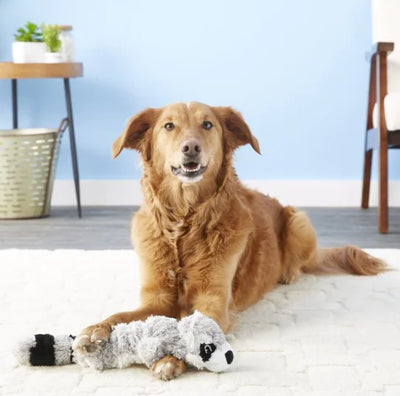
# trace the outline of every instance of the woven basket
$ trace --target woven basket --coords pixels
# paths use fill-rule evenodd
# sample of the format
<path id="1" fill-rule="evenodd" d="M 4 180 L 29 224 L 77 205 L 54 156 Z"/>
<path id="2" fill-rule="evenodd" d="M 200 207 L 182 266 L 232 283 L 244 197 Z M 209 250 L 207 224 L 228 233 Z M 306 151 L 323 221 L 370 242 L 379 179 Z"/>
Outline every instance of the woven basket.
<path id="1" fill-rule="evenodd" d="M 0 219 L 15 219 L 43 217 L 48 216 L 60 143 L 62 134 L 68 124 L 68 119 L 64 119 L 58 129 L 26 129 L 0 130 Z"/>

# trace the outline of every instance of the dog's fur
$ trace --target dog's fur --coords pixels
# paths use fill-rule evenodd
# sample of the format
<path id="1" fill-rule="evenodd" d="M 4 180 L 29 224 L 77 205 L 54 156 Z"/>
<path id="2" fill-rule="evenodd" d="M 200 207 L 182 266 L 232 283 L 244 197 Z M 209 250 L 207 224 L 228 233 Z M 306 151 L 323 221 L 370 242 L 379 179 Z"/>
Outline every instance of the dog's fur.
<path id="1" fill-rule="evenodd" d="M 232 154 L 237 147 L 248 144 L 259 154 L 259 144 L 240 114 L 229 107 L 211 107 L 198 103 L 178 103 L 159 109 L 148 109 L 131 118 L 126 129 L 113 145 L 113 157 L 117 157 L 124 147 L 140 151 L 143 163 L 142 188 L 145 202 L 132 221 L 132 242 L 142 264 L 142 306 L 136 311 L 116 314 L 97 325 L 86 328 L 80 336 L 88 339 L 86 347 L 88 351 L 108 338 L 111 327 L 117 323 L 143 319 L 150 315 L 165 315 L 179 318 L 198 310 L 212 318 L 226 331 L 232 327 L 235 315 L 261 299 L 264 294 L 278 283 L 290 283 L 296 280 L 301 272 L 316 273 L 331 273 L 346 272 L 363 275 L 375 275 L 384 268 L 384 264 L 355 247 L 317 249 L 315 232 L 305 213 L 291 207 L 284 207 L 275 199 L 244 187 L 240 182 L 232 166 Z M 184 145 L 195 142 L 197 159 L 204 172 L 200 177 L 190 178 L 178 174 L 185 159 Z M 166 357 L 154 365 L 153 371 L 158 377 L 171 378 L 184 371 L 184 364 L 173 357 Z"/>

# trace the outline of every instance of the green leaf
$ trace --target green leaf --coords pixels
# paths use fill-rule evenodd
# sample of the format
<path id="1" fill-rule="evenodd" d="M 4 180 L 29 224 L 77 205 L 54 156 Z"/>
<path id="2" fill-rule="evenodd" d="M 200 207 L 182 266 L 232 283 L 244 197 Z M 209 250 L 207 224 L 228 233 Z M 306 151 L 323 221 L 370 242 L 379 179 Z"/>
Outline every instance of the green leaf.
<path id="1" fill-rule="evenodd" d="M 26 25 L 27 28 L 29 32 L 33 32 L 32 33 L 36 31 L 38 27 L 37 25 L 29 21 L 28 21 Z"/>
<path id="2" fill-rule="evenodd" d="M 42 42 L 43 38 L 41 33 L 36 24 L 29 21 L 25 24 L 25 28 L 23 27 L 17 29 L 17 34 L 14 35 L 16 41 L 31 42 Z"/>
<path id="3" fill-rule="evenodd" d="M 60 29 L 58 25 L 48 25 L 42 24 L 41 26 L 43 37 L 45 43 L 50 52 L 56 52 L 60 49 L 61 45 L 61 40 L 60 42 L 59 37 Z"/>

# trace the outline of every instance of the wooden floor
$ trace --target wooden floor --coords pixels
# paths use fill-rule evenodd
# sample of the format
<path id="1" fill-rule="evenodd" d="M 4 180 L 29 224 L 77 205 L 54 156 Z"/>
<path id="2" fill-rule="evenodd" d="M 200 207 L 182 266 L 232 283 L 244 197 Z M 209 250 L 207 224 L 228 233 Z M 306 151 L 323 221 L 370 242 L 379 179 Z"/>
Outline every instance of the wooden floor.
<path id="1" fill-rule="evenodd" d="M 0 249 L 12 248 L 39 249 L 127 249 L 131 248 L 129 235 L 130 219 L 136 208 L 132 207 L 89 207 L 83 208 L 83 219 L 77 219 L 75 207 L 54 207 L 49 218 L 29 220 L 0 220 Z M 377 232 L 377 208 L 366 210 L 355 208 L 305 208 L 316 228 L 321 246 L 332 246 L 348 244 L 357 245 L 364 248 L 400 248 L 400 208 L 391 208 L 390 213 L 390 234 L 382 235 Z"/>

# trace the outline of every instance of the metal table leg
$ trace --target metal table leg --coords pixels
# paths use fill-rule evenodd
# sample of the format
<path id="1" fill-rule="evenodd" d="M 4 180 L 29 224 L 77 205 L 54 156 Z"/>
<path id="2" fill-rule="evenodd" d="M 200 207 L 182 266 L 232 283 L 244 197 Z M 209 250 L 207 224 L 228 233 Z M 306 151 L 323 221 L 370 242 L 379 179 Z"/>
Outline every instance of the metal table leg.
<path id="1" fill-rule="evenodd" d="M 82 217 L 80 195 L 80 190 L 79 175 L 77 154 L 76 147 L 74 128 L 72 109 L 71 97 L 69 79 L 64 77 L 64 84 L 67 113 L 69 121 L 69 130 L 71 151 L 74 179 L 76 194 L 78 215 L 80 219 Z"/>
<path id="2" fill-rule="evenodd" d="M 16 79 L 12 79 L 12 104 L 13 124 L 13 128 L 16 129 L 18 128 L 18 117 L 17 98 L 17 81 Z"/>

